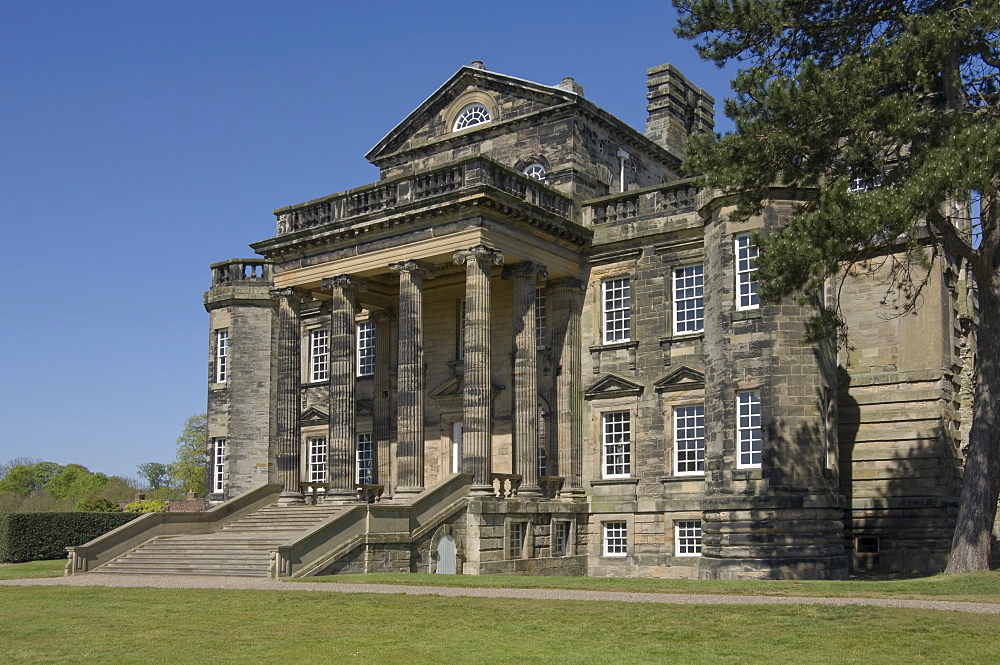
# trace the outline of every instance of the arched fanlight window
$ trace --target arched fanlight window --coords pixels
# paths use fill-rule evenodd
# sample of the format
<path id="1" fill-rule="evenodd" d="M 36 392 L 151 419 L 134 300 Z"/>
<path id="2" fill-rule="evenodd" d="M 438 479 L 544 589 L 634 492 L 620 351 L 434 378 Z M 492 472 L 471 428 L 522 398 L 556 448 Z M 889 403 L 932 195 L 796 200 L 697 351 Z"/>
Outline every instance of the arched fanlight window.
<path id="1" fill-rule="evenodd" d="M 457 131 L 472 126 L 485 123 L 490 122 L 492 119 L 489 109 L 483 104 L 478 102 L 469 105 L 463 109 L 456 119 L 453 127 L 453 131 Z"/>
<path id="2" fill-rule="evenodd" d="M 545 181 L 546 173 L 545 167 L 541 163 L 533 162 L 525 167 L 522 171 L 523 174 L 540 181 Z"/>

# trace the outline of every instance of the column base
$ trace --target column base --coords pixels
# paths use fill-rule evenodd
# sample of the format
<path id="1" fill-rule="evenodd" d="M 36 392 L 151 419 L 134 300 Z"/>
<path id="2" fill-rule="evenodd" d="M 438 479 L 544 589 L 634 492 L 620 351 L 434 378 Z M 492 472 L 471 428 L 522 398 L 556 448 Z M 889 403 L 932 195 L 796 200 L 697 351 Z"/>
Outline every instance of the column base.
<path id="1" fill-rule="evenodd" d="M 279 497 L 278 501 L 279 505 L 303 505 L 305 502 L 304 496 L 301 492 L 283 491 Z"/>
<path id="2" fill-rule="evenodd" d="M 408 499 L 424 492 L 426 488 L 422 487 L 396 487 L 392 497 L 399 499 Z"/>
<path id="3" fill-rule="evenodd" d="M 497 494 L 492 484 L 487 485 L 481 484 L 474 484 L 470 486 L 470 496 L 486 496 L 493 497 Z"/>
<path id="4" fill-rule="evenodd" d="M 572 488 L 565 488 L 560 491 L 558 497 L 560 499 L 565 499 L 577 501 L 581 501 L 586 499 L 586 491 L 581 487 L 574 487 Z"/>
<path id="5" fill-rule="evenodd" d="M 521 485 L 518 489 L 516 496 L 517 499 L 524 500 L 540 500 L 544 497 L 540 486 L 534 485 Z"/>

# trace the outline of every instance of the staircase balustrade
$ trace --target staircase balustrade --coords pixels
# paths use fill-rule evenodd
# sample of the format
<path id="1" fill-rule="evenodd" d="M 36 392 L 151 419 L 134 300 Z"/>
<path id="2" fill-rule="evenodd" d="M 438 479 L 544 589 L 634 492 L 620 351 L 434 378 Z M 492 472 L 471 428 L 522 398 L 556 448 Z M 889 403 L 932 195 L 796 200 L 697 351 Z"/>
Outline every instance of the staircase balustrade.
<path id="1" fill-rule="evenodd" d="M 516 497 L 522 481 L 522 476 L 519 474 L 512 474 L 492 473 L 491 478 L 494 489 L 495 496 L 500 499 L 512 499 Z"/>

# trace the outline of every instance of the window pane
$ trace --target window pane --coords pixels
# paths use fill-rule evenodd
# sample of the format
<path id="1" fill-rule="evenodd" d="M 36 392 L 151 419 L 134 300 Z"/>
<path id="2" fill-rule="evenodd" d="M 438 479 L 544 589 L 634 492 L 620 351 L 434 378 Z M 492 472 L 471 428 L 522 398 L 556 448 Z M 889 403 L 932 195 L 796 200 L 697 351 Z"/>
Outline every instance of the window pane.
<path id="1" fill-rule="evenodd" d="M 705 431 L 704 412 L 704 405 L 695 406 L 677 407 L 674 411 L 675 469 L 675 475 L 696 474 L 704 474 Z"/>
<path id="2" fill-rule="evenodd" d="M 702 264 L 674 269 L 674 332 L 678 334 L 701 332 L 704 328 L 704 299 L 703 295 L 704 279 Z"/>

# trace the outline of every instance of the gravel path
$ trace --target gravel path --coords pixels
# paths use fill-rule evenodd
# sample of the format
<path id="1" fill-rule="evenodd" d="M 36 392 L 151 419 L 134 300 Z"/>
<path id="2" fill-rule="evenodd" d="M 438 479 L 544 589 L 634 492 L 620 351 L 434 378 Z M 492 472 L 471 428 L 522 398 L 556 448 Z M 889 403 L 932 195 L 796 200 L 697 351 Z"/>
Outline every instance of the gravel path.
<path id="1" fill-rule="evenodd" d="M 968 612 L 983 614 L 1000 614 L 1000 604 L 950 601 L 895 599 L 891 598 L 755 596 L 697 594 L 670 594 L 548 589 L 474 588 L 372 584 L 289 582 L 260 578 L 193 576 L 125 575 L 105 573 L 95 573 L 69 577 L 11 580 L 0 580 L 0 586 L 81 586 L 233 589 L 350 593 L 430 595 L 454 597 L 507 598 L 676 604 L 681 605 L 805 605 L 862 606 Z"/>

